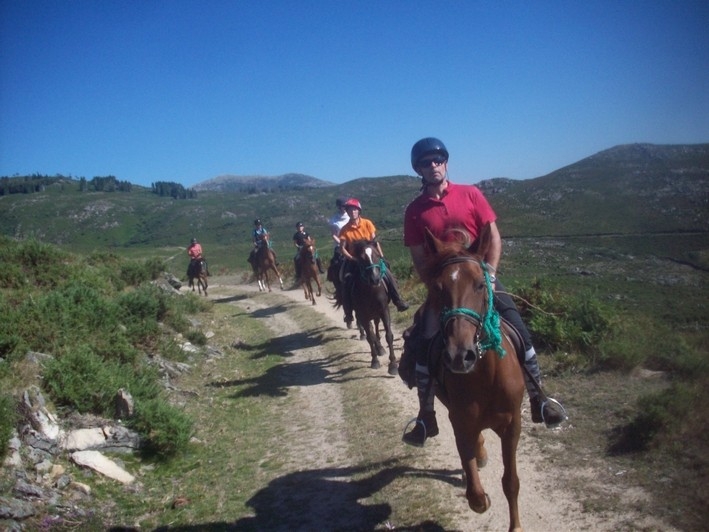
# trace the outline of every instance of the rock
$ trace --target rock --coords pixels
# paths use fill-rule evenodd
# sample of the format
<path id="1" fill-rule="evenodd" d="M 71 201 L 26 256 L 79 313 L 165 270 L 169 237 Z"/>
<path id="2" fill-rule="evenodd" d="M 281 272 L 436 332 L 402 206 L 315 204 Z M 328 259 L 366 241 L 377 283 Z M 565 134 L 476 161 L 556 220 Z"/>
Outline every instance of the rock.
<path id="1" fill-rule="evenodd" d="M 5 519 L 23 519 L 31 516 L 36 513 L 32 504 L 26 501 L 4 497 L 0 497 L 0 518 Z"/>
<path id="2" fill-rule="evenodd" d="M 134 401 L 131 394 L 122 388 L 118 390 L 115 399 L 115 415 L 116 419 L 127 419 L 133 416 L 134 412 Z"/>
<path id="3" fill-rule="evenodd" d="M 74 481 L 72 481 L 69 485 L 69 487 L 75 490 L 90 496 L 91 491 L 91 487 L 86 484 L 80 482 Z"/>
<path id="4" fill-rule="evenodd" d="M 91 449 L 101 447 L 106 441 L 106 436 L 103 429 L 98 427 L 96 428 L 87 428 L 74 430 L 68 433 L 65 438 L 61 441 L 60 446 L 63 450 L 73 451 Z"/>
<path id="5" fill-rule="evenodd" d="M 92 449 L 101 449 L 105 451 L 120 452 L 131 452 L 140 448 L 140 438 L 138 434 L 122 426 L 105 426 L 100 427 L 77 429 L 68 433 L 61 443 L 61 449 L 71 451 L 78 451 Z"/>
<path id="6" fill-rule="evenodd" d="M 124 484 L 129 484 L 135 481 L 135 477 L 120 467 L 114 462 L 98 451 L 89 450 L 77 451 L 71 454 L 71 459 L 78 465 L 89 468 L 103 475 L 118 481 Z"/>
<path id="7" fill-rule="evenodd" d="M 47 410 L 44 398 L 37 387 L 33 386 L 23 392 L 23 399 L 21 403 L 21 408 L 26 418 L 37 432 L 46 439 L 55 440 L 59 437 L 61 430 L 57 419 L 52 413 Z"/>

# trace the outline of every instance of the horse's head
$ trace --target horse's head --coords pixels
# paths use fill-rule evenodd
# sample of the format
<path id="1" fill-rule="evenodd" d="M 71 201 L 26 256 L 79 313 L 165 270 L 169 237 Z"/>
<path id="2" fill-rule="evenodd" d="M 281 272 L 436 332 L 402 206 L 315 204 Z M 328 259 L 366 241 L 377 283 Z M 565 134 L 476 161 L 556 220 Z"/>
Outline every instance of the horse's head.
<path id="1" fill-rule="evenodd" d="M 357 263 L 360 273 L 361 279 L 370 284 L 376 287 L 381 282 L 382 276 L 386 270 L 386 266 L 379 252 L 376 243 L 372 241 L 359 240 L 353 243 L 351 252 Z"/>
<path id="2" fill-rule="evenodd" d="M 477 361 L 490 349 L 500 349 L 499 317 L 492 306 L 493 291 L 486 265 L 482 259 L 489 243 L 489 227 L 482 236 L 476 255 L 467 251 L 467 242 L 444 242 L 436 238 L 427 229 L 426 244 L 431 253 L 423 270 L 423 275 L 429 291 L 429 300 L 440 313 L 440 328 L 444 343 L 443 360 L 446 367 L 454 373 L 467 373 L 473 370 Z"/>
<path id="3" fill-rule="evenodd" d="M 312 258 L 315 256 L 315 240 L 312 236 L 308 236 L 303 240 L 302 253 L 306 255 L 307 257 Z"/>

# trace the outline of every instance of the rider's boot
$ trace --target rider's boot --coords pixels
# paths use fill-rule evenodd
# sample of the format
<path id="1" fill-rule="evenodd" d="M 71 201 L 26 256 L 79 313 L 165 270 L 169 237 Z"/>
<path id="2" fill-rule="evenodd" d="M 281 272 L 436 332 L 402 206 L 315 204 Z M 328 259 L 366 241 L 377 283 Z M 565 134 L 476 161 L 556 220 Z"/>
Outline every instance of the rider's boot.
<path id="1" fill-rule="evenodd" d="M 418 393 L 419 405 L 419 411 L 414 428 L 403 435 L 402 441 L 410 445 L 419 447 L 423 447 L 426 439 L 434 437 L 439 433 L 434 407 L 434 395 L 433 388 L 430 376 L 428 372 L 428 368 L 417 365 L 416 372 L 416 384 Z"/>
<path id="2" fill-rule="evenodd" d="M 397 284 L 393 277 L 387 272 L 384 278 L 390 296 L 393 303 L 399 312 L 407 310 L 409 306 L 401 297 L 400 293 L 399 293 Z"/>
<path id="3" fill-rule="evenodd" d="M 324 274 L 325 272 L 320 258 L 318 256 L 316 259 L 317 266 L 320 274 Z"/>
<path id="4" fill-rule="evenodd" d="M 533 423 L 540 423 L 544 422 L 547 427 L 552 428 L 558 426 L 566 419 L 561 409 L 555 408 L 550 404 L 542 401 L 538 388 L 541 386 L 541 373 L 536 353 L 533 348 L 526 352 L 524 365 L 527 371 L 523 371 L 525 384 L 530 400 L 531 415 Z"/>

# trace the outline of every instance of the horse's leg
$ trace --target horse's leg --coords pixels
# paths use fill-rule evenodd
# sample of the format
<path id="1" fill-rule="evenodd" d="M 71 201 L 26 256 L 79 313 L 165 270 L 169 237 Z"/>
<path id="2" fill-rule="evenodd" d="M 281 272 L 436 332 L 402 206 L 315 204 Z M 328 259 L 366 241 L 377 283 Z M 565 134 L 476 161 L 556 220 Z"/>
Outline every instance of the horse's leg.
<path id="1" fill-rule="evenodd" d="M 477 513 L 484 513 L 490 507 L 491 503 L 489 496 L 484 490 L 479 475 L 476 454 L 484 442 L 481 436 L 481 428 L 465 408 L 457 408 L 453 403 L 449 407 L 449 418 L 454 431 L 455 439 L 463 470 L 466 486 L 466 498 L 471 509 Z"/>
<path id="2" fill-rule="evenodd" d="M 390 317 L 386 311 L 383 320 L 385 331 L 385 336 L 388 347 L 389 353 L 389 358 L 388 373 L 391 375 L 398 375 L 398 364 L 393 345 L 394 341 L 394 335 L 392 330 L 390 321 Z"/>
<path id="3" fill-rule="evenodd" d="M 316 283 L 317 287 L 317 297 L 320 297 L 322 292 L 322 288 L 319 276 L 320 275 L 316 275 L 314 279 Z"/>
<path id="4" fill-rule="evenodd" d="M 281 290 L 285 289 L 284 288 L 282 277 L 280 273 L 275 265 L 275 260 L 274 262 L 271 266 L 271 268 L 275 274 L 279 282 Z M 271 291 L 270 286 L 269 287 L 269 291 Z"/>
<path id="5" fill-rule="evenodd" d="M 510 524 L 509 528 L 510 532 L 521 532 L 522 530 L 519 513 L 518 504 L 518 497 L 520 485 L 517 471 L 516 460 L 516 452 L 520 436 L 521 428 L 521 414 L 518 409 L 513 415 L 513 419 L 503 432 L 499 433 L 501 440 L 502 455 L 504 470 L 502 481 L 503 491 L 507 499 L 509 512 Z"/>
<path id="6" fill-rule="evenodd" d="M 301 274 L 301 285 L 303 289 L 304 293 L 304 298 L 309 301 L 310 297 L 308 291 L 308 285 L 306 280 L 305 279 L 303 274 Z"/>
<path id="7" fill-rule="evenodd" d="M 312 300 L 312 305 L 316 305 L 316 302 L 314 293 L 312 285 L 312 280 L 310 279 L 309 278 L 307 282 L 308 284 L 308 288 L 310 296 L 311 302 Z"/>
<path id="8" fill-rule="evenodd" d="M 379 369 L 381 366 L 378 360 L 378 351 L 376 337 L 372 320 L 368 320 L 364 326 L 365 331 L 367 340 L 369 344 L 372 358 L 370 367 L 373 369 Z"/>
<path id="9" fill-rule="evenodd" d="M 482 431 L 479 435 L 475 450 L 476 462 L 479 469 L 483 468 L 487 465 L 488 459 L 488 455 L 486 449 L 484 445 L 485 441 Z"/>

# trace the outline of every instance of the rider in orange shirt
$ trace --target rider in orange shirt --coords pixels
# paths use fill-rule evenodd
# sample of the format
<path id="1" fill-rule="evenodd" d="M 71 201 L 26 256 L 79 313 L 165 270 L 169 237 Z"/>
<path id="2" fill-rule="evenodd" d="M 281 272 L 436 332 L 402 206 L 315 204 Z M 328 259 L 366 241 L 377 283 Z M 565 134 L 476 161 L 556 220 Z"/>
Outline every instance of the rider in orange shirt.
<path id="1" fill-rule="evenodd" d="M 354 198 L 349 198 L 344 205 L 350 219 L 340 231 L 339 236 L 341 245 L 340 249 L 342 254 L 347 260 L 343 262 L 341 275 L 345 280 L 345 288 L 343 286 L 342 301 L 345 312 L 345 321 L 349 329 L 353 321 L 351 285 L 347 280 L 349 272 L 345 271 L 355 259 L 351 254 L 348 245 L 358 240 L 374 241 L 377 249 L 383 260 L 384 256 L 380 243 L 376 239 L 376 229 L 372 221 L 360 216 L 362 207 L 359 201 Z M 408 309 L 409 305 L 401 298 L 396 281 L 390 269 L 387 269 L 383 278 L 392 301 L 399 312 Z"/>

